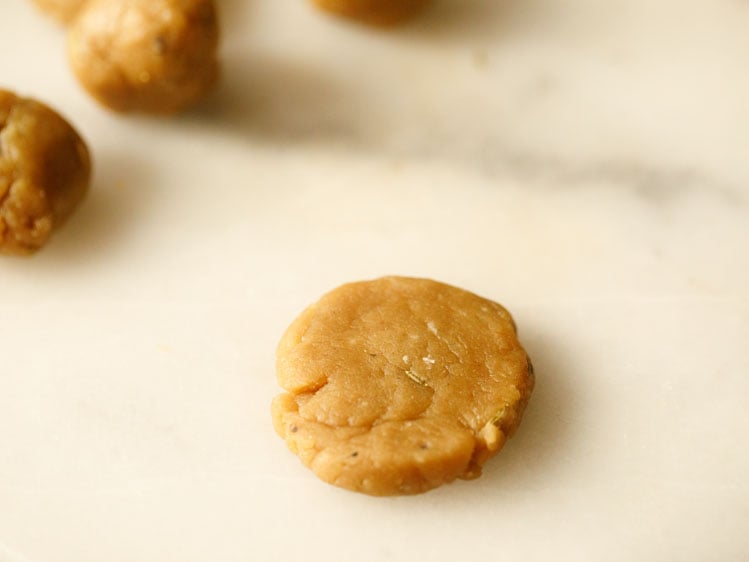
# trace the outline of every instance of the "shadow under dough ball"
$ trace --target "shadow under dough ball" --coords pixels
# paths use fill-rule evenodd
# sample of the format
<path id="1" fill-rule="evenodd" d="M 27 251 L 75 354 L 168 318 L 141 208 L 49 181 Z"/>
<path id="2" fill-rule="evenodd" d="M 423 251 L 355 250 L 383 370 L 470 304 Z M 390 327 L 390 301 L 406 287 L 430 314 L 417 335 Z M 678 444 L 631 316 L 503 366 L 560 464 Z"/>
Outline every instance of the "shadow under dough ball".
<path id="1" fill-rule="evenodd" d="M 87 0 L 33 0 L 38 7 L 55 19 L 64 24 L 70 23 L 81 9 Z"/>
<path id="2" fill-rule="evenodd" d="M 183 110 L 204 98 L 217 82 L 219 72 L 217 58 L 219 35 L 216 11 L 213 0 L 90 0 L 71 26 L 68 41 L 69 59 L 75 75 L 88 92 L 106 107 L 121 112 L 136 111 L 159 114 L 169 114 Z"/>
<path id="3" fill-rule="evenodd" d="M 371 25 L 382 26 L 389 26 L 398 24 L 413 17 L 425 7 L 429 0 L 311 0 L 321 9 L 338 15 L 360 21 Z"/>
<path id="4" fill-rule="evenodd" d="M 0 254 L 31 254 L 43 246 L 52 234 L 71 214 L 88 190 L 91 168 L 89 153 L 85 143 L 68 122 L 50 108 L 33 100 L 21 98 L 8 91 L 0 90 Z"/>

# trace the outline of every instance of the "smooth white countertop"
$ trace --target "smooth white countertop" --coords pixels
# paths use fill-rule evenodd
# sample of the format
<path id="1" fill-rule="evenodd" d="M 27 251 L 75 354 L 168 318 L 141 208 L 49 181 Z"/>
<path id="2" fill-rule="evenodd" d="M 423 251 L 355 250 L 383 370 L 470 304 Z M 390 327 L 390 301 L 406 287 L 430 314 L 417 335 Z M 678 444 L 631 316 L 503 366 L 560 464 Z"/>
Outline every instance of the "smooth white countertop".
<path id="1" fill-rule="evenodd" d="M 123 117 L 104 112 L 79 89 L 66 65 L 63 32 L 23 0 L 3 0 L 0 10 L 0 86 L 46 101 L 64 113 L 86 137 L 95 157 L 96 175 L 90 198 L 47 248 L 34 258 L 0 260 L 0 562 L 410 561 L 414 560 L 729 561 L 749 559 L 749 52 L 749 1 L 443 0 L 415 24 L 386 34 L 340 23 L 315 13 L 304 1 L 224 0 L 223 86 L 205 106 L 176 120 Z M 276 392 L 274 348 L 285 327 L 302 308 L 338 284 L 387 274 L 426 276 L 454 284 L 501 302 L 512 311 L 537 370 L 537 387 L 517 436 L 475 482 L 459 482 L 417 497 L 376 499 L 340 490 L 319 482 L 272 431 L 268 404 Z"/>

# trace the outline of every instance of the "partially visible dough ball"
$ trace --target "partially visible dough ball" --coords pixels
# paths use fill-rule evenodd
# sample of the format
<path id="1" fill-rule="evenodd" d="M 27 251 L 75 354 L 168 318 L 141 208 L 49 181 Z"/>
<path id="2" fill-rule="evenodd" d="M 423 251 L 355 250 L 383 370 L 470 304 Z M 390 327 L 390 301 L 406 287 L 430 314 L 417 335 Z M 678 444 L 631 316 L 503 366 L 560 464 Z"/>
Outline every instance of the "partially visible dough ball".
<path id="1" fill-rule="evenodd" d="M 372 25 L 385 26 L 397 24 L 414 16 L 427 4 L 429 0 L 312 0 L 316 5 L 322 9 L 338 15 L 358 20 Z"/>
<path id="2" fill-rule="evenodd" d="M 87 0 L 33 0 L 36 5 L 42 10 L 59 21 L 66 24 L 71 22 L 79 11 L 80 11 Z"/>
<path id="3" fill-rule="evenodd" d="M 91 168 L 89 153 L 85 143 L 68 122 L 50 108 L 33 100 L 21 98 L 8 91 L 0 90 L 0 254 L 30 254 L 42 247 L 48 240 L 53 230 L 61 225 L 71 214 L 88 190 Z"/>
<path id="4" fill-rule="evenodd" d="M 217 16 L 213 0 L 90 0 L 71 27 L 68 44 L 69 58 L 74 72 L 86 90 L 105 106 L 120 112 L 140 111 L 149 113 L 168 114 L 183 110 L 204 98 L 216 83 L 218 76 L 217 52 L 219 37 Z"/>

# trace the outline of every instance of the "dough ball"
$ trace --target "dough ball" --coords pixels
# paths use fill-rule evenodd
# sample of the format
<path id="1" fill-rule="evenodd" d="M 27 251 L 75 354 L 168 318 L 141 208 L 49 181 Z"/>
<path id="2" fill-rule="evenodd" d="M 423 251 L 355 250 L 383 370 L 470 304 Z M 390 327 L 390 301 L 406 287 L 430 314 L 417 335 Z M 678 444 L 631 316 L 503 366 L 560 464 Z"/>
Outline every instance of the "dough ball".
<path id="1" fill-rule="evenodd" d="M 518 341 L 513 320 L 504 307 L 467 291 L 426 279 L 387 277 L 376 280 L 349 284 L 332 291 L 302 313 L 283 335 L 277 350 L 277 378 L 286 392 L 275 398 L 272 407 L 274 426 L 292 451 L 324 481 L 348 489 L 373 495 L 418 494 L 459 478 L 479 477 L 482 465 L 500 449 L 517 428 L 535 382 L 529 359 Z"/>
<path id="2" fill-rule="evenodd" d="M 68 43 L 69 57 L 74 73 L 87 91 L 106 107 L 121 112 L 136 111 L 159 114 L 169 114 L 184 110 L 204 98 L 215 85 L 219 72 L 217 57 L 219 34 L 216 10 L 212 0 L 90 0 L 71 26 Z"/>
<path id="3" fill-rule="evenodd" d="M 88 189 L 91 170 L 89 152 L 83 140 L 68 122 L 50 108 L 33 100 L 21 98 L 8 91 L 0 90 L 0 252 L 8 254 L 30 254 L 42 247 L 55 229 L 62 225 L 83 198 Z"/>

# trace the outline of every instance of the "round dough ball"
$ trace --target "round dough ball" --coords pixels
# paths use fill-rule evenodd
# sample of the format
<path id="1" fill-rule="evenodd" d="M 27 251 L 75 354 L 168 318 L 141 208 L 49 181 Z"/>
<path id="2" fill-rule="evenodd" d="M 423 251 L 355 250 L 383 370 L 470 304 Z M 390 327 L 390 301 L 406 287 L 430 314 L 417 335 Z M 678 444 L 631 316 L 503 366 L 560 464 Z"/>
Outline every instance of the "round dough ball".
<path id="1" fill-rule="evenodd" d="M 400 23 L 414 16 L 421 11 L 429 0 L 312 0 L 320 8 L 338 15 L 361 21 L 368 24 L 379 26 L 388 26 Z"/>
<path id="2" fill-rule="evenodd" d="M 66 24 L 71 22 L 82 8 L 87 0 L 33 0 L 38 7 L 62 23 Z"/>
<path id="3" fill-rule="evenodd" d="M 213 0 L 90 0 L 71 27 L 68 42 L 69 58 L 74 72 L 85 89 L 105 106 L 120 112 L 137 111 L 160 114 L 174 113 L 187 108 L 205 97 L 214 86 L 218 77 L 217 51 L 219 38 L 217 16 Z"/>
<path id="4" fill-rule="evenodd" d="M 91 168 L 89 153 L 83 140 L 67 121 L 47 106 L 32 100 L 20 98 L 8 91 L 0 90 L 0 253 L 13 254 L 30 254 L 42 247 L 48 240 L 53 230 L 61 225 L 71 214 L 88 190 Z"/>
<path id="5" fill-rule="evenodd" d="M 276 397 L 271 408 L 275 428 L 295 454 L 324 481 L 348 489 L 373 495 L 419 494 L 458 478 L 479 477 L 482 465 L 500 449 L 517 428 L 535 382 L 529 358 L 518 341 L 512 317 L 502 306 L 459 288 L 425 279 L 387 277 L 376 280 L 349 284 L 334 290 L 303 312 L 283 335 L 277 350 L 277 378 L 287 392 Z"/>

